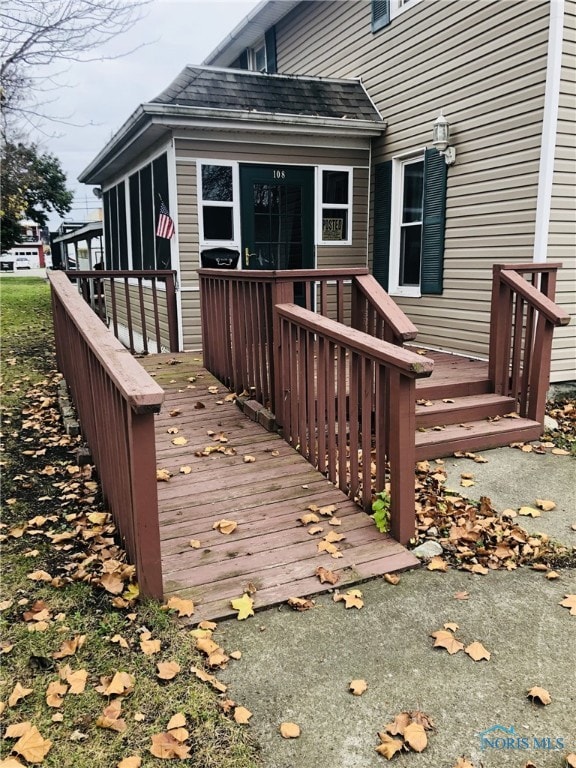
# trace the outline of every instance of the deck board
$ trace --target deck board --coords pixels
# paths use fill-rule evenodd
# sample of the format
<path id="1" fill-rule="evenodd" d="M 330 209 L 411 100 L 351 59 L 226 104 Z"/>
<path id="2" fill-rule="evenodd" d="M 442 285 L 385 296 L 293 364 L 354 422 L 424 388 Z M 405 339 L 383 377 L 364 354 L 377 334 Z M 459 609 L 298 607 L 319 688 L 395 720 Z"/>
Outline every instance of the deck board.
<path id="1" fill-rule="evenodd" d="M 157 465 L 173 474 L 168 482 L 158 482 L 159 515 L 165 594 L 192 598 L 197 606 L 193 620 L 216 619 L 234 615 L 229 601 L 255 585 L 254 602 L 257 610 L 289 599 L 317 594 L 333 588 L 330 584 L 321 584 L 314 572 L 319 565 L 340 575 L 339 588 L 395 571 L 418 566 L 416 558 L 392 538 L 379 533 L 367 515 L 276 434 L 272 434 L 243 414 L 232 401 L 226 401 L 227 389 L 203 368 L 199 356 L 191 354 L 152 355 L 141 359 L 142 364 L 167 393 L 162 411 L 156 418 Z M 298 520 L 310 504 L 336 504 L 340 527 L 323 524 L 324 532 L 312 537 Z M 343 556 L 337 559 L 317 551 L 318 540 L 332 529 L 347 537 L 338 544 Z M 222 446 L 235 448 L 236 455 L 195 456 L 207 446 L 219 444 L 206 432 L 223 433 L 229 441 Z M 228 537 L 213 529 L 213 524 L 223 518 L 235 520 L 239 527 Z M 172 439 L 185 436 L 186 446 L 174 446 Z M 194 550 L 188 542 L 196 538 L 202 544 Z M 255 462 L 244 462 L 245 455 L 254 456 Z M 182 466 L 191 468 L 188 474 L 179 473 Z M 194 408 L 199 401 L 206 407 Z M 176 435 L 167 431 L 177 427 Z M 208 387 L 218 387 L 216 394 Z"/>

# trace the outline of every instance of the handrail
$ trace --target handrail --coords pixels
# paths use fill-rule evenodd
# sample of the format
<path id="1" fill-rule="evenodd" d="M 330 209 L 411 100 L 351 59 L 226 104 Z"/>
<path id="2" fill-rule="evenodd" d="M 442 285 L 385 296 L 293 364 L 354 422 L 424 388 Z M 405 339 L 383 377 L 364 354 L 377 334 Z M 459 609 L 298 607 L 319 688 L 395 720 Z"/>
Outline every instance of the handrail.
<path id="1" fill-rule="evenodd" d="M 562 309 L 536 288 L 525 280 L 518 272 L 509 268 L 500 271 L 501 280 L 507 284 L 527 301 L 531 303 L 535 309 L 542 313 L 555 327 L 564 326 L 570 324 L 570 316 Z"/>
<path id="2" fill-rule="evenodd" d="M 414 378 L 428 377 L 433 373 L 434 361 L 411 351 L 374 337 L 361 331 L 350 328 L 338 322 L 309 311 L 294 304 L 282 304 L 276 306 L 275 310 L 279 316 L 298 323 L 307 330 L 323 334 L 326 339 L 335 343 L 348 345 L 352 351 L 356 351 L 373 360 L 393 368 L 404 375 Z"/>
<path id="3" fill-rule="evenodd" d="M 355 276 L 355 285 L 369 302 L 379 318 L 391 328 L 395 338 L 402 342 L 413 340 L 417 336 L 418 330 L 401 309 L 381 286 L 371 274 Z"/>
<path id="4" fill-rule="evenodd" d="M 225 277 L 247 282 L 264 281 L 296 282 L 301 281 L 317 281 L 323 278 L 330 279 L 352 277 L 369 274 L 368 268 L 353 267 L 351 268 L 287 270 L 245 270 L 202 268 L 198 270 L 199 276 Z"/>
<path id="5" fill-rule="evenodd" d="M 83 436 L 90 448 L 100 481 L 103 495 L 110 509 L 130 560 L 135 566 L 141 594 L 162 599 L 163 588 L 156 480 L 156 459 L 154 413 L 158 412 L 164 399 L 164 392 L 104 325 L 83 299 L 64 273 L 53 272 L 48 274 L 51 288 L 57 363 L 75 402 Z"/>

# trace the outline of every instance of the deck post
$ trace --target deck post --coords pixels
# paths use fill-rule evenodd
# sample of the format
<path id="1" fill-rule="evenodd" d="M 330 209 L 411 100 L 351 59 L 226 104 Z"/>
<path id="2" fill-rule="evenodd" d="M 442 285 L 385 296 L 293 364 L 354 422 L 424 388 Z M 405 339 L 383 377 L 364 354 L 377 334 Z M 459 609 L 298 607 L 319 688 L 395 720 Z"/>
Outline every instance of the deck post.
<path id="1" fill-rule="evenodd" d="M 415 487 L 415 436 L 416 424 L 414 403 L 416 399 L 415 380 L 391 371 L 389 378 L 388 416 L 389 432 L 388 456 L 390 469 L 390 516 L 391 534 L 400 544 L 407 544 L 414 537 L 416 524 L 414 499 Z"/>
<path id="2" fill-rule="evenodd" d="M 283 411 L 283 388 L 284 384 L 282 374 L 282 341 L 279 317 L 276 308 L 279 304 L 294 303 L 294 281 L 280 278 L 273 278 L 271 285 L 272 320 L 272 333 L 271 346 L 272 350 L 270 378 L 271 392 L 271 410 L 275 415 L 277 423 L 282 426 L 281 422 Z"/>
<path id="3" fill-rule="evenodd" d="M 169 342 L 170 352 L 179 352 L 178 325 L 177 306 L 175 284 L 174 275 L 171 274 L 166 276 L 166 296 L 168 319 Z"/>

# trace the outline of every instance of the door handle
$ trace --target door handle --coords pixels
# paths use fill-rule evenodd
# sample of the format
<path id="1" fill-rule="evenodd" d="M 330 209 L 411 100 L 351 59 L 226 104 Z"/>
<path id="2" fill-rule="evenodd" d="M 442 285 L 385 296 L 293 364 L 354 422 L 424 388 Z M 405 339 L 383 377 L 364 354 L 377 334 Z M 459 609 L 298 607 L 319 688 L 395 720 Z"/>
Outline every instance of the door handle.
<path id="1" fill-rule="evenodd" d="M 249 265 L 249 260 L 251 256 L 255 258 L 256 254 L 250 253 L 250 249 L 246 246 L 244 255 L 245 261 L 245 266 L 248 267 Z"/>

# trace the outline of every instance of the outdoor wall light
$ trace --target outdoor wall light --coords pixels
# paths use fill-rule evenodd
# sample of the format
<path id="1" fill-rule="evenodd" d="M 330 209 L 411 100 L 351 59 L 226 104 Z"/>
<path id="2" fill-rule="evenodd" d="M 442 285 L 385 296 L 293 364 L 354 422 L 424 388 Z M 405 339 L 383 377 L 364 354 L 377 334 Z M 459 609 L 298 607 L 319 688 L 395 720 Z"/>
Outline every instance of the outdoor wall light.
<path id="1" fill-rule="evenodd" d="M 454 165 L 456 158 L 456 151 L 455 147 L 449 145 L 450 137 L 450 125 L 441 112 L 439 116 L 435 121 L 433 125 L 433 144 L 444 157 L 447 165 Z"/>

